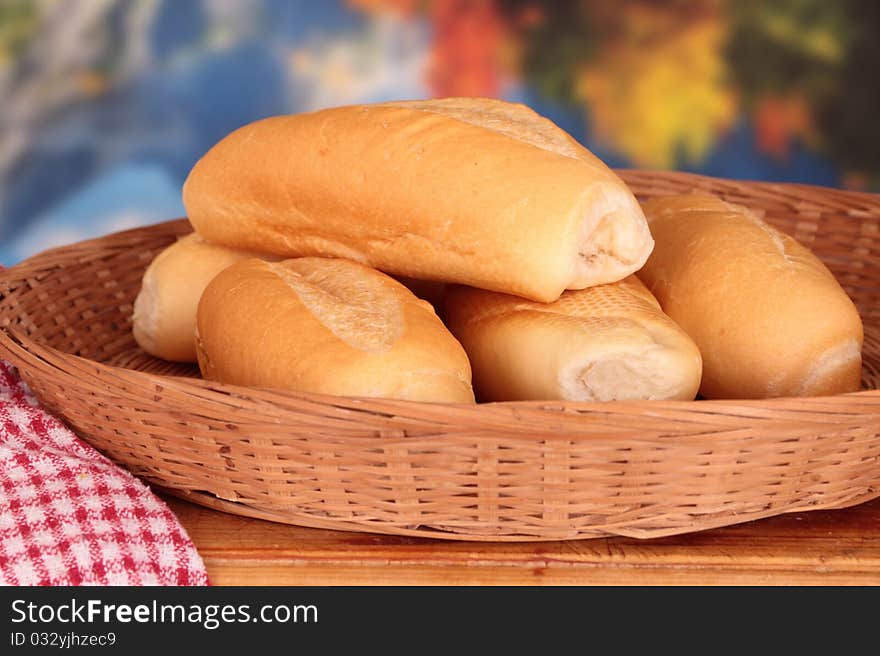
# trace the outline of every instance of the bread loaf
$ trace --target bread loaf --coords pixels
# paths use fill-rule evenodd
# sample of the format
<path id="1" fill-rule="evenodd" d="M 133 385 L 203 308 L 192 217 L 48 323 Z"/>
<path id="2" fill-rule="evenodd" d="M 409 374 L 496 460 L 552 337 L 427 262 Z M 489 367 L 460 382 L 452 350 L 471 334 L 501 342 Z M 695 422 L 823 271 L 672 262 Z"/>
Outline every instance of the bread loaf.
<path id="1" fill-rule="evenodd" d="M 204 292 L 198 307 L 197 332 L 198 362 L 205 379 L 234 384 L 348 396 L 385 397 L 422 401 L 473 402 L 470 365 L 462 347 L 446 329 L 429 304 L 386 275 L 351 261 L 325 258 L 299 258 L 271 264 L 255 258 L 233 264 L 214 278 Z"/>
<path id="2" fill-rule="evenodd" d="M 543 301 L 554 301 L 566 288 L 580 288 L 619 280 L 641 267 L 653 245 L 642 211 L 631 192 L 611 170 L 557 126 L 526 107 L 495 100 L 453 99 L 360 105 L 265 119 L 242 127 L 221 140 L 195 165 L 184 185 L 183 200 L 193 228 L 211 242 L 288 256 L 318 255 L 351 259 L 393 274 L 426 280 L 462 283 Z"/>
<path id="3" fill-rule="evenodd" d="M 772 228 L 747 209 L 705 194 L 655 198 L 643 205 L 656 241 L 655 251 L 639 274 L 665 310 L 696 342 L 703 355 L 702 395 L 708 398 L 751 398 L 835 394 L 859 389 L 863 330 L 858 311 L 831 273 L 818 258 L 792 238 Z"/>
<path id="4" fill-rule="evenodd" d="M 202 292 L 215 275 L 235 262 L 256 256 L 251 252 L 209 244 L 196 234 L 189 234 L 161 252 L 147 268 L 133 310 L 133 334 L 140 347 L 150 354 L 170 361 L 196 362 L 195 334 L 197 305 Z M 276 260 L 275 256 L 263 256 Z"/>
<path id="5" fill-rule="evenodd" d="M 553 304 L 541 304 L 515 297 L 462 286 L 454 286 L 445 298 L 445 319 L 450 329 L 463 345 L 471 361 L 475 389 L 480 401 L 499 401 L 561 399 L 583 401 L 601 401 L 631 399 L 693 399 L 699 386 L 701 367 L 700 353 L 690 338 L 661 311 L 657 302 L 633 275 L 622 281 L 578 291 L 567 291 Z"/>

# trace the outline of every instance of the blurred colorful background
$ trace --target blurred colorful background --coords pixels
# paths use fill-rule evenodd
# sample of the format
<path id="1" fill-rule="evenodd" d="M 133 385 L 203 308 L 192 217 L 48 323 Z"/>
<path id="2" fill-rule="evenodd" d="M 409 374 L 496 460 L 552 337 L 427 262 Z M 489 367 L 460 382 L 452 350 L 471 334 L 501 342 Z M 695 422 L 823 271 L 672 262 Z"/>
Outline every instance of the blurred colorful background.
<path id="1" fill-rule="evenodd" d="M 0 0 L 0 264 L 8 265 L 46 247 L 183 215 L 180 186 L 195 160 L 226 133 L 256 118 L 349 103 L 456 95 L 495 96 L 526 103 L 552 119 L 613 166 L 684 170 L 732 178 L 794 181 L 880 192 L 880 3 L 875 0 L 698 0 L 661 2 L 649 0 L 545 2 L 523 0 Z"/>

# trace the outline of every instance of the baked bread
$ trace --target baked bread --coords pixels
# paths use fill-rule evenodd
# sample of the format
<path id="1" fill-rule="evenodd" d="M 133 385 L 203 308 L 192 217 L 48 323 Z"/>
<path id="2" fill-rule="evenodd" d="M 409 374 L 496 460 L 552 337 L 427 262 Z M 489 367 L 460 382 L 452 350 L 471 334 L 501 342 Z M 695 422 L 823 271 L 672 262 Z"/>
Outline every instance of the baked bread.
<path id="1" fill-rule="evenodd" d="M 555 300 L 566 288 L 582 288 L 621 279 L 643 266 L 653 243 L 640 207 L 627 187 L 610 169 L 556 125 L 524 106 L 488 99 L 452 98 L 440 100 L 357 105 L 261 120 L 238 129 L 220 141 L 195 165 L 184 185 L 183 200 L 193 228 L 211 242 L 290 257 L 312 255 L 347 258 L 393 274 L 419 279 L 461 283 L 547 302 Z"/>
<path id="2" fill-rule="evenodd" d="M 754 398 L 835 394 L 859 390 L 863 326 L 854 305 L 826 266 L 804 246 L 760 220 L 748 208 L 729 204 L 713 196 L 692 194 L 654 199 L 643 204 L 657 244 L 646 266 L 638 274 L 657 298 L 665 312 L 695 340 L 703 356 L 702 396 L 709 398 Z"/>
<path id="3" fill-rule="evenodd" d="M 692 340 L 661 311 L 657 302 L 638 279 L 631 275 L 622 281 L 578 291 L 567 291 L 554 303 L 542 304 L 515 297 L 462 286 L 454 286 L 445 298 L 445 318 L 448 326 L 464 347 L 471 361 L 475 390 L 480 401 L 548 400 L 604 401 L 630 399 L 693 399 L 700 384 L 701 356 Z"/>
<path id="4" fill-rule="evenodd" d="M 198 305 L 197 326 L 198 363 L 204 378 L 225 383 L 338 395 L 466 403 L 474 402 L 469 362 L 461 346 L 446 329 L 428 302 L 416 298 L 408 289 L 390 277 L 352 261 L 326 258 L 303 258 L 274 263 L 252 258 L 232 265 L 216 276 L 206 288 Z"/>
<path id="5" fill-rule="evenodd" d="M 141 348 L 152 355 L 171 361 L 196 363 L 195 333 L 197 305 L 202 292 L 213 277 L 228 266 L 240 260 L 256 256 L 252 252 L 209 244 L 196 234 L 190 234 L 180 239 L 157 255 L 145 272 L 140 290 L 134 304 L 132 321 L 133 335 Z M 262 256 L 271 259 L 279 259 L 273 256 Z"/>

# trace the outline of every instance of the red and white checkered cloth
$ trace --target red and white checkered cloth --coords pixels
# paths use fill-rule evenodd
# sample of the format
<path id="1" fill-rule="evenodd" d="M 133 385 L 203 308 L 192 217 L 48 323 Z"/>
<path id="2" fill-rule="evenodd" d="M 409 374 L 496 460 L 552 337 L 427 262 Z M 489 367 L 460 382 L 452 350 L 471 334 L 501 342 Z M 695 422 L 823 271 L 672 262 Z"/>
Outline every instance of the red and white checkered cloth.
<path id="1" fill-rule="evenodd" d="M 107 459 L 72 433 L 61 421 L 44 411 L 9 364 L 0 360 L 0 585 L 206 585 L 208 581 L 203 561 L 173 513 L 142 482 Z"/>

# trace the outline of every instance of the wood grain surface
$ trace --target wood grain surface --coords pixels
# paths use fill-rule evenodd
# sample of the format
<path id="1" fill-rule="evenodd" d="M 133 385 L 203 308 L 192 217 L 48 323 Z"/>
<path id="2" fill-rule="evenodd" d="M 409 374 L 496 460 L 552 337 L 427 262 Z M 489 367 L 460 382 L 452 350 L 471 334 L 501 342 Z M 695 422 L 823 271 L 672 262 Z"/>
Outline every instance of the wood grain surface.
<path id="1" fill-rule="evenodd" d="M 880 499 L 843 510 L 797 513 L 698 533 L 651 540 L 615 538 L 552 542 L 508 543 L 459 542 L 303 528 L 221 513 L 175 498 L 163 496 L 191 536 L 206 564 L 212 585 L 706 585 L 880 585 Z"/>

